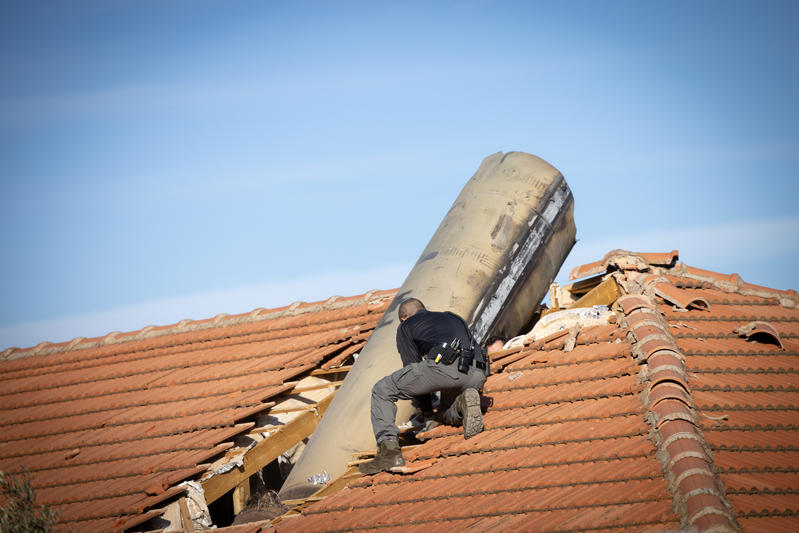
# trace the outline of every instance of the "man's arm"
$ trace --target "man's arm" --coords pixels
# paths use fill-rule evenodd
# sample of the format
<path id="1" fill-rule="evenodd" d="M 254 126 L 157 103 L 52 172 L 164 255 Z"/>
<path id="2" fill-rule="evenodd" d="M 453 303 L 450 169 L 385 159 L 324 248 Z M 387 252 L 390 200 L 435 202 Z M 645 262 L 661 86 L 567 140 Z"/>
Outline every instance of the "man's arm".
<path id="1" fill-rule="evenodd" d="M 404 366 L 421 361 L 422 357 L 418 350 L 418 348 L 413 340 L 408 328 L 403 321 L 398 328 L 396 337 L 397 347 L 401 357 Z M 424 394 L 413 398 L 413 405 L 422 412 L 423 416 L 430 416 L 433 412 L 433 398 L 432 394 Z"/>
<path id="2" fill-rule="evenodd" d="M 396 338 L 397 348 L 404 366 L 417 362 L 421 362 L 422 358 L 415 343 L 412 338 L 406 323 L 403 322 L 398 328 Z"/>

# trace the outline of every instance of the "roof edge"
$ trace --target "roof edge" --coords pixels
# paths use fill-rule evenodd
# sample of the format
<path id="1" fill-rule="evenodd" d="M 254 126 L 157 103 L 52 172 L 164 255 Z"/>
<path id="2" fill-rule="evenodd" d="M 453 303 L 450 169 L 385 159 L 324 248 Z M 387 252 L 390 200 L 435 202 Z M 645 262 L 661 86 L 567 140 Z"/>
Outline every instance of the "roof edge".
<path id="1" fill-rule="evenodd" d="M 223 327 L 315 312 L 323 310 L 332 310 L 359 305 L 377 303 L 394 297 L 397 289 L 372 290 L 362 294 L 349 297 L 333 296 L 326 300 L 309 303 L 298 301 L 287 306 L 269 309 L 257 308 L 249 312 L 235 315 L 219 314 L 212 318 L 199 320 L 185 319 L 175 324 L 164 326 L 147 326 L 139 330 L 125 333 L 114 331 L 100 337 L 91 338 L 77 337 L 69 341 L 57 343 L 43 342 L 29 348 L 10 347 L 0 352 L 0 360 L 10 360 L 25 357 L 53 354 L 123 343 L 193 331 Z"/>
<path id="2" fill-rule="evenodd" d="M 777 299 L 783 307 L 799 309 L 799 293 L 795 290 L 780 290 L 745 282 L 738 273 L 727 275 L 690 266 L 680 262 L 669 273 L 685 278 L 707 283 L 724 292 L 734 292 L 744 295 L 758 296 Z"/>
<path id="3" fill-rule="evenodd" d="M 780 290 L 745 282 L 738 273 L 724 274 L 687 265 L 679 260 L 679 250 L 661 253 L 641 253 L 618 249 L 607 252 L 601 261 L 575 266 L 568 277 L 570 281 L 613 271 L 668 274 L 709 284 L 722 291 L 777 299 L 783 307 L 799 309 L 799 293 L 795 290 Z"/>

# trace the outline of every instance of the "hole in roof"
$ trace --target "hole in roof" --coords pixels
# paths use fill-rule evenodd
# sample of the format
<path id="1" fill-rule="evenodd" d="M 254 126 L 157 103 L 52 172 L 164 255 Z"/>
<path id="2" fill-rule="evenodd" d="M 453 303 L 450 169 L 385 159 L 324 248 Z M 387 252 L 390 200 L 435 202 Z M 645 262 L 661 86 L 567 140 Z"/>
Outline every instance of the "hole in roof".
<path id="1" fill-rule="evenodd" d="M 784 350 L 779 334 L 776 328 L 767 322 L 761 321 L 755 321 L 735 328 L 734 332 L 740 336 L 745 337 L 748 341 L 775 345 Z"/>
<path id="2" fill-rule="evenodd" d="M 779 338 L 768 332 L 755 332 L 746 338 L 752 342 L 756 342 L 764 344 L 769 344 L 777 346 L 781 348 L 783 347 Z"/>

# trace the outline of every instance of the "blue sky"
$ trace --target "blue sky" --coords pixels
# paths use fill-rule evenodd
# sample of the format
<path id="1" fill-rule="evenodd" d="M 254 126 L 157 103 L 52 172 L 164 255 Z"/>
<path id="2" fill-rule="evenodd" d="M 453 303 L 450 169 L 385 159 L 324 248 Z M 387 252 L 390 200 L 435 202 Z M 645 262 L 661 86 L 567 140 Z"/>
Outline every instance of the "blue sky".
<path id="1" fill-rule="evenodd" d="M 562 171 L 574 193 L 578 243 L 562 269 L 561 281 L 575 265 L 596 260 L 613 247 L 653 252 L 678 249 L 684 262 L 780 289 L 799 288 L 793 272 L 799 259 L 798 165 L 799 161 L 799 5 L 795 2 L 418 2 L 104 1 L 74 2 L 3 2 L 0 6 L 0 296 L 0 348 L 64 340 L 286 304 L 398 287 L 464 184 L 488 154 L 518 150 L 540 155 Z"/>

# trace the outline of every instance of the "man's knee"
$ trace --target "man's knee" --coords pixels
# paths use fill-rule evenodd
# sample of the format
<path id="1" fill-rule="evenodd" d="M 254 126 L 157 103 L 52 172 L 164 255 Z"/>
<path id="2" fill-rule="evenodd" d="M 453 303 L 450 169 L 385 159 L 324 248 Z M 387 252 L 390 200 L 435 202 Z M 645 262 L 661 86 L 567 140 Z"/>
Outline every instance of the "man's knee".
<path id="1" fill-rule="evenodd" d="M 390 376 L 385 376 L 385 377 L 376 382 L 372 389 L 372 397 L 377 399 L 395 401 L 396 399 L 396 388 L 393 383 Z"/>

